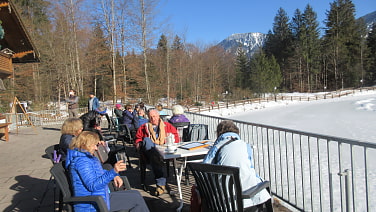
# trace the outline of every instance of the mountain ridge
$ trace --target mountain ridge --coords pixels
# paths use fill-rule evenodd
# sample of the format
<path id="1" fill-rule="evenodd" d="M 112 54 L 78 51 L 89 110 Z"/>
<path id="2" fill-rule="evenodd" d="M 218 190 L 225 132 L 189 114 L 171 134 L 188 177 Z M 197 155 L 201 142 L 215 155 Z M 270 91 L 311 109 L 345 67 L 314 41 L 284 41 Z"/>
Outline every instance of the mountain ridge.
<path id="1" fill-rule="evenodd" d="M 248 57 L 252 57 L 252 55 L 260 49 L 264 44 L 266 40 L 267 35 L 259 32 L 251 32 L 247 33 L 236 33 L 232 34 L 223 40 L 219 43 L 217 45 L 222 47 L 225 51 L 233 54 L 236 55 L 238 48 L 242 48 L 245 53 L 246 53 Z M 365 21 L 367 28 L 368 33 L 372 29 L 372 25 L 376 23 L 376 11 L 369 13 L 359 18 L 360 19 L 361 18 Z"/>

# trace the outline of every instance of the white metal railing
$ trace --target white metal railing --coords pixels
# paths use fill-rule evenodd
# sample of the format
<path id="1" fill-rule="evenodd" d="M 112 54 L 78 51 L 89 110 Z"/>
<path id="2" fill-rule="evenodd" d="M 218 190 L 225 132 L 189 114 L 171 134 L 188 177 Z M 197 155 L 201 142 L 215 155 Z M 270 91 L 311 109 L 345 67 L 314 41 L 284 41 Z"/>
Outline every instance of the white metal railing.
<path id="1" fill-rule="evenodd" d="M 37 126 L 59 125 L 63 124 L 64 120 L 68 118 L 68 111 L 66 110 L 42 110 L 44 111 L 27 112 L 26 114 L 22 113 L 6 113 L 6 119 L 8 123 L 13 123 L 9 126 L 10 128 L 11 129 L 16 129 L 17 127 L 28 126 L 32 125 Z M 79 115 L 81 115 L 87 112 L 87 108 L 79 108 Z"/>
<path id="2" fill-rule="evenodd" d="M 376 149 L 376 144 L 305 132 L 264 125 L 233 120 L 240 129 L 240 137 L 252 145 L 254 150 L 255 164 L 258 173 L 265 179 L 270 180 L 273 195 L 277 197 L 296 209 L 304 211 L 376 211 L 376 195 L 372 195 L 376 190 Z M 219 122 L 226 119 L 193 113 L 185 113 L 192 123 L 200 123 L 209 125 L 209 137 L 215 140 L 215 129 Z"/>

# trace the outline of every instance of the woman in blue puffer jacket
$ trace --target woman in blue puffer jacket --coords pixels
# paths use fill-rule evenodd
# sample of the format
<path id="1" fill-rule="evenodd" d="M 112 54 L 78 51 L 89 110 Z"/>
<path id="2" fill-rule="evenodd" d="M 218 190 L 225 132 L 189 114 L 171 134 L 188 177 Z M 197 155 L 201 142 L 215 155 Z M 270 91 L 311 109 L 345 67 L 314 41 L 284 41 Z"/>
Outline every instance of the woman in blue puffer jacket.
<path id="1" fill-rule="evenodd" d="M 69 173 L 71 180 L 73 191 L 73 196 L 83 196 L 98 195 L 102 196 L 107 204 L 108 209 L 111 211 L 125 210 L 136 211 L 149 211 L 144 200 L 139 192 L 135 190 L 128 190 L 116 192 L 109 192 L 108 183 L 113 180 L 115 186 L 120 188 L 122 186 L 123 182 L 118 173 L 126 169 L 126 164 L 121 160 L 114 164 L 114 168 L 111 170 L 104 170 L 100 162 L 93 154 L 97 149 L 97 145 L 99 142 L 99 137 L 97 133 L 88 131 L 84 131 L 74 139 L 71 141 L 70 148 L 68 151 L 65 166 Z M 74 211 L 78 212 L 82 211 L 99 211 L 94 204 L 83 203 L 74 205 Z"/>

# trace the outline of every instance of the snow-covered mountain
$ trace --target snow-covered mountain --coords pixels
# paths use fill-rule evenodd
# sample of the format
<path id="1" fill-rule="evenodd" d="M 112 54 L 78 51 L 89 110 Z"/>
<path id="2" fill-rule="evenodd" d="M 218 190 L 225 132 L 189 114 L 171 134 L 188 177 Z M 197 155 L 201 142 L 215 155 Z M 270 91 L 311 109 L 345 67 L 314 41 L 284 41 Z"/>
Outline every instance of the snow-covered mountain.
<path id="1" fill-rule="evenodd" d="M 243 33 L 233 34 L 219 43 L 218 45 L 223 47 L 227 52 L 230 52 L 234 54 L 236 53 L 238 48 L 241 47 L 248 56 L 252 56 L 259 48 L 263 46 L 266 38 L 266 34 L 256 32 L 254 33 Z"/>
<path id="2" fill-rule="evenodd" d="M 376 11 L 375 11 L 371 13 L 369 13 L 361 17 L 365 22 L 367 26 L 367 30 L 370 31 L 372 27 L 373 24 L 376 24 Z"/>

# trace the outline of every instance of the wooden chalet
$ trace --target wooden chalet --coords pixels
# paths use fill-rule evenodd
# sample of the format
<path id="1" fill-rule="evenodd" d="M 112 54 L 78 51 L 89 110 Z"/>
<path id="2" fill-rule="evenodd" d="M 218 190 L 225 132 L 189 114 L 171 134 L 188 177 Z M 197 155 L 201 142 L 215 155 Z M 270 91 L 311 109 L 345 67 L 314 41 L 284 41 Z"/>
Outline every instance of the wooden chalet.
<path id="1" fill-rule="evenodd" d="M 15 8 L 15 5 L 9 0 L 0 0 L 0 19 L 2 23 L 1 25 L 4 30 L 4 38 L 0 40 L 0 79 L 12 77 L 14 69 L 13 67 L 13 63 L 21 63 L 40 62 L 39 58 L 39 54 L 37 50 L 32 42 L 28 33 L 20 18 L 20 17 Z"/>

